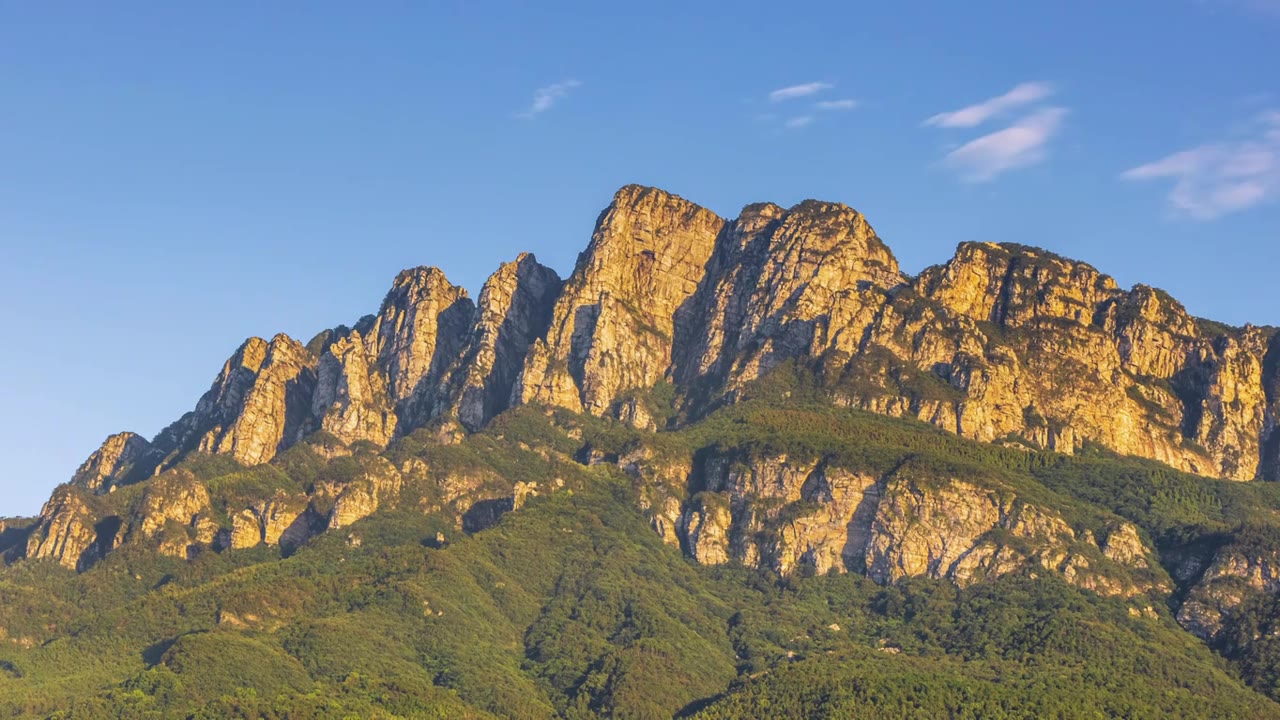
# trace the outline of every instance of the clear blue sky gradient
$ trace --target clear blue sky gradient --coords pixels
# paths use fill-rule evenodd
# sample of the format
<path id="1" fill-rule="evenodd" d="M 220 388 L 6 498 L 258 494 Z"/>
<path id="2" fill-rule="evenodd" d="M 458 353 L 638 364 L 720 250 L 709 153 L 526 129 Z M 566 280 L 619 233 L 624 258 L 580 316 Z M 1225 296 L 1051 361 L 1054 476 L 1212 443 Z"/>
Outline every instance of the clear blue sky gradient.
<path id="1" fill-rule="evenodd" d="M 842 201 L 864 212 L 910 273 L 947 259 L 958 242 L 974 239 L 1031 243 L 1089 261 L 1127 285 L 1140 281 L 1168 289 L 1196 314 L 1234 323 L 1280 324 L 1277 158 L 1268 159 L 1257 118 L 1280 107 L 1280 5 L 1272 0 L 1128 0 L 1124 2 L 1028 2 L 842 3 L 802 8 L 773 3 L 0 3 L 0 317 L 10 334 L 0 361 L 5 387 L 0 425 L 0 514 L 30 514 L 110 432 L 128 429 L 150 436 L 194 405 L 227 355 L 246 337 L 283 331 L 299 338 L 374 311 L 398 269 L 434 264 L 474 293 L 497 264 L 527 249 L 566 275 L 615 188 L 630 182 L 657 185 L 732 217 L 746 203 L 768 199 L 786 205 L 808 197 Z M 1261 193 L 1246 208 L 1197 219 L 1171 203 L 1172 179 L 1125 180 L 1122 172 L 1203 145 L 1249 150 Z M 1027 164 L 984 182 L 967 181 L 945 158 L 959 146 L 1047 107 L 1066 108 L 1057 131 Z M 997 96 L 1026 81 L 1051 84 L 1053 95 L 972 128 L 925 127 L 925 119 Z M 775 89 L 815 82 L 832 86 L 813 95 L 770 102 Z M 527 116 L 538 89 L 569 82 L 546 110 Z M 818 110 L 814 102 L 856 99 L 856 109 Z"/>

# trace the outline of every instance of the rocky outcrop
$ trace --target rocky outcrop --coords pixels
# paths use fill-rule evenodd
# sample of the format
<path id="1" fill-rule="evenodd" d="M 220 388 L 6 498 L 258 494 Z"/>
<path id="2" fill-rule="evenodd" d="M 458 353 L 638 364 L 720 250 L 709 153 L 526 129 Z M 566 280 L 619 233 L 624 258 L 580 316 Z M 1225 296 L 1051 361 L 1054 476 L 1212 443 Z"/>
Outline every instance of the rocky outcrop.
<path id="1" fill-rule="evenodd" d="M 534 342 L 512 398 L 520 403 L 541 403 L 597 415 L 608 415 L 627 392 L 649 388 L 666 375 L 671 362 L 676 313 L 696 291 L 724 222 L 717 215 L 683 199 L 652 188 L 629 186 L 622 188 L 599 219 L 591 241 L 556 303 L 547 337 Z"/>
<path id="2" fill-rule="evenodd" d="M 28 536 L 25 557 L 35 559 L 51 559 L 70 569 L 82 569 L 97 557 L 97 533 L 95 527 L 99 519 L 80 488 L 70 485 L 63 485 L 56 490 L 42 508 L 39 518 Z"/>
<path id="3" fill-rule="evenodd" d="M 551 313 L 562 283 L 555 271 L 540 264 L 532 254 L 524 253 L 511 263 L 505 263 L 489 278 L 481 292 L 468 348 L 451 370 L 447 402 L 462 425 L 473 431 L 480 429 L 494 416 L 507 408 L 530 347 L 535 340 L 545 336 L 551 320 Z"/>
<path id="4" fill-rule="evenodd" d="M 228 455 L 245 464 L 256 464 L 269 461 L 279 452 L 299 440 L 313 429 L 310 410 L 315 381 L 314 358 L 301 344 L 281 333 L 268 342 L 256 337 L 247 340 L 224 365 L 210 390 L 201 398 L 194 410 L 160 433 L 153 442 L 148 460 L 152 466 L 164 469 L 191 451 Z"/>
<path id="5" fill-rule="evenodd" d="M 351 331 L 333 330 L 312 343 L 324 347 L 318 363 L 318 378 L 311 408 L 317 427 L 347 444 L 364 440 L 383 448 L 395 437 L 419 428 L 449 409 L 447 373 L 464 352 L 476 309 L 465 290 L 452 284 L 438 268 L 421 267 L 399 273 L 376 316 L 364 319 Z"/>
<path id="6" fill-rule="evenodd" d="M 146 538 L 156 535 L 168 522 L 174 522 L 181 526 L 194 526 L 200 514 L 208 510 L 210 499 L 207 488 L 188 472 L 181 470 L 175 470 L 163 474 L 150 481 L 143 493 L 130 533 Z"/>
<path id="7" fill-rule="evenodd" d="M 962 586 L 1019 571 L 1040 569 L 1058 573 L 1074 584 L 1105 595 L 1132 596 L 1152 591 L 1169 592 L 1170 586 L 1154 568 L 1152 557 L 1133 524 L 1114 522 L 1100 548 L 1090 532 L 1078 534 L 1056 511 L 1024 502 L 1009 488 L 979 485 L 950 477 L 939 477 L 908 464 L 886 475 L 851 471 L 820 460 L 800 460 L 782 455 L 756 456 L 733 453 L 703 458 L 692 479 L 691 495 L 675 525 L 679 541 L 690 556 L 703 565 L 736 562 L 789 575 L 803 568 L 816 573 L 859 572 L 884 585 L 910 576 L 948 579 Z"/>
<path id="8" fill-rule="evenodd" d="M 406 469 L 369 469 L 357 480 L 318 482 L 305 510 L 294 497 L 241 506 L 223 529 L 213 524 L 195 486 L 177 489 L 169 472 L 192 453 L 222 454 L 247 465 L 266 463 L 307 436 L 330 457 L 360 454 L 363 441 L 381 448 L 424 427 L 423 441 L 455 444 L 514 404 L 539 404 L 619 419 L 639 429 L 679 424 L 751 393 L 755 381 L 787 362 L 837 404 L 930 422 L 966 438 L 1073 453 L 1088 442 L 1204 475 L 1237 480 L 1280 479 L 1280 332 L 1261 328 L 1233 329 L 1196 319 L 1166 293 L 1141 285 L 1126 291 L 1092 266 L 1026 246 L 964 242 L 949 261 L 912 278 L 902 274 L 892 253 L 863 216 L 845 205 L 809 200 L 792 207 L 750 204 L 732 222 L 661 189 L 627 186 L 617 192 L 567 282 L 526 254 L 501 267 L 486 283 L 477 306 L 437 268 L 420 267 L 399 273 L 376 315 L 322 333 L 305 347 L 285 335 L 249 339 L 232 355 L 196 407 L 149 442 L 130 432 L 112 436 L 77 471 L 72 484 L 98 494 L 155 476 L 128 531 L 138 538 L 158 538 L 175 555 L 208 545 L 220 530 L 235 548 L 304 537 L 320 526 L 344 527 L 395 500 Z M 1023 567 L 1047 568 L 1109 593 L 1107 568 L 1151 569 L 1139 537 L 1119 527 L 1101 545 L 1074 532 L 1050 512 L 954 477 L 913 484 L 784 457 L 740 467 L 740 459 L 662 461 L 633 453 L 618 462 L 637 482 L 644 512 L 663 538 L 704 562 L 742 561 L 782 572 L 860 570 L 885 581 L 918 573 L 966 582 Z M 28 553 L 79 567 L 83 554 L 115 546 L 121 534 L 97 532 L 91 496 L 60 490 L 29 534 Z M 448 472 L 422 469 L 436 489 L 428 503 L 485 521 L 520 503 L 521 495 L 487 471 Z M 1191 608 L 1231 604 L 1207 598 Z"/>
<path id="9" fill-rule="evenodd" d="M 188 558 L 201 547 L 211 545 L 218 529 L 217 523 L 207 516 L 210 504 L 208 489 L 190 473 L 184 470 L 171 470 L 150 480 L 144 490 L 128 531 L 128 539 L 133 542 L 157 540 L 160 554 L 182 558 Z"/>
<path id="10" fill-rule="evenodd" d="M 808 200 L 786 211 L 773 204 L 749 205 L 720 235 L 705 278 L 692 302 L 678 314 L 676 363 L 672 374 L 684 385 L 699 389 L 702 395 L 735 391 L 784 360 L 808 356 L 817 357 L 834 348 L 848 354 L 858 350 L 865 330 L 884 301 L 886 291 L 904 282 L 896 260 L 862 215 L 844 205 Z"/>
<path id="11" fill-rule="evenodd" d="M 233 516 L 228 545 L 233 549 L 241 549 L 264 544 L 271 546 L 279 545 L 286 532 L 297 525 L 307 508 L 309 500 L 304 496 L 294 496 L 278 490 L 273 497 L 259 502 Z"/>
<path id="12" fill-rule="evenodd" d="M 683 529 L 682 504 L 694 470 L 691 459 L 680 455 L 658 457 L 649 446 L 639 445 L 617 459 L 616 464 L 632 480 L 638 494 L 639 507 L 655 530 L 665 543 L 678 548 L 682 546 L 682 534 L 688 531 Z"/>
<path id="13" fill-rule="evenodd" d="M 1056 511 L 1021 502 L 1012 492 L 998 488 L 986 488 L 958 480 L 919 480 L 898 475 L 889 479 L 871 526 L 866 558 L 868 576 L 880 583 L 891 582 L 901 578 L 923 576 L 950 580 L 963 586 L 1033 566 L 1056 572 L 1073 584 L 1104 595 L 1133 596 L 1157 589 L 1166 592 L 1171 588 L 1161 582 L 1153 583 L 1144 571 L 1150 569 L 1149 552 L 1132 525 L 1118 524 L 1101 550 L 1089 535 L 1078 536 Z"/>
<path id="14" fill-rule="evenodd" d="M 701 493 L 693 498 L 688 509 L 682 517 L 677 529 L 683 534 L 685 544 L 691 557 L 702 565 L 717 565 L 726 563 L 732 558 L 731 535 L 733 519 L 728 496 L 715 493 Z"/>
<path id="15" fill-rule="evenodd" d="M 347 526 L 370 515 L 396 498 L 400 492 L 403 480 L 399 471 L 388 461 L 380 457 L 370 458 L 357 477 L 346 483 L 325 483 L 316 493 L 333 498 L 332 507 L 328 514 L 328 529 L 337 529 Z"/>
<path id="16" fill-rule="evenodd" d="M 368 441 L 384 447 L 394 435 L 398 419 L 392 409 L 386 378 L 377 368 L 376 359 L 358 331 L 353 332 L 330 344 L 318 362 L 316 387 L 312 400 L 311 411 L 318 422 L 319 428 L 347 444 L 359 441 Z"/>
<path id="17" fill-rule="evenodd" d="M 732 222 L 662 190 L 631 185 L 618 190 L 566 283 L 528 254 L 500 268 L 486 284 L 477 307 L 435 267 L 400 272 L 376 315 L 321 334 L 305 348 L 288 338 L 251 339 L 230 359 L 196 409 L 158 435 L 149 448 L 135 435 L 113 436 L 76 475 L 85 487 L 104 488 L 166 469 L 193 451 L 227 454 L 246 464 L 263 463 L 316 429 L 347 445 L 364 440 L 380 447 L 431 423 L 440 438 L 455 440 L 514 404 L 536 403 L 617 418 L 642 429 L 696 417 L 740 397 L 755 380 L 787 360 L 800 364 L 837 403 L 891 415 L 917 418 L 972 439 L 1072 452 L 1089 442 L 1200 474 L 1238 480 L 1280 478 L 1280 334 L 1271 328 L 1234 329 L 1194 319 L 1169 295 L 1141 284 L 1127 291 L 1094 267 L 1037 249 L 1013 244 L 962 243 L 949 261 L 909 278 L 864 216 L 845 205 L 809 200 L 787 209 L 769 203 L 749 205 Z M 656 383 L 674 385 L 676 416 L 649 401 Z"/>
<path id="18" fill-rule="evenodd" d="M 1089 440 L 1122 453 L 1155 459 L 1189 472 L 1240 480 L 1265 476 L 1259 448 L 1275 403 L 1265 394 L 1264 356 L 1275 332 L 1248 328 L 1212 338 L 1168 295 L 1140 286 L 1126 293 L 1092 267 L 1025 246 L 965 243 L 948 264 L 929 269 L 907 285 L 895 290 L 869 329 L 857 356 L 826 358 L 825 373 L 840 378 L 835 391 L 844 403 L 877 412 L 916 417 L 973 439 L 992 442 L 1011 439 L 1070 454 Z"/>
<path id="19" fill-rule="evenodd" d="M 1212 640 L 1225 625 L 1234 610 L 1251 597 L 1259 593 L 1275 594 L 1280 591 L 1280 548 L 1265 548 L 1228 544 L 1218 549 L 1196 579 L 1197 563 L 1191 562 L 1189 567 L 1179 568 L 1179 572 L 1193 580 L 1191 587 L 1177 614 L 1177 621 L 1189 631 L 1205 640 Z"/>
<path id="20" fill-rule="evenodd" d="M 97 492 L 108 491 L 113 484 L 127 480 L 137 464 L 146 454 L 150 448 L 150 443 L 144 438 L 132 432 L 122 432 L 108 437 L 97 450 L 93 452 L 72 477 L 72 484 Z"/>
<path id="21" fill-rule="evenodd" d="M 366 334 L 368 348 L 386 377 L 389 400 L 404 424 L 417 426 L 429 420 L 438 400 L 444 373 L 460 352 L 467 337 L 475 307 L 465 290 L 452 284 L 438 268 L 421 267 L 399 273 Z"/>
<path id="22" fill-rule="evenodd" d="M 308 401 L 314 386 L 313 359 L 301 344 L 285 335 L 277 335 L 265 348 L 261 361 L 257 360 L 262 341 L 252 348 L 253 355 L 241 355 L 253 364 L 242 364 L 239 370 L 248 370 L 257 365 L 253 373 L 253 381 L 245 390 L 242 404 L 219 404 L 218 400 L 232 400 L 226 396 L 213 399 L 211 410 L 216 406 L 227 419 L 204 433 L 197 448 L 203 452 L 226 454 L 245 464 L 251 465 L 268 461 L 280 450 L 297 441 L 310 430 Z"/>

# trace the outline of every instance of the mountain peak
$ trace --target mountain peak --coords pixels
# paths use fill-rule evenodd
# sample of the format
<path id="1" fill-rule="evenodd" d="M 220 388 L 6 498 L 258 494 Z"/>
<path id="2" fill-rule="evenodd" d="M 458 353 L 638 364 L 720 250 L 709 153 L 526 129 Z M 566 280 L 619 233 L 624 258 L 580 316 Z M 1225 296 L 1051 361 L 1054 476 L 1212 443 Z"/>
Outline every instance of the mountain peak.
<path id="1" fill-rule="evenodd" d="M 1127 292 L 1089 264 L 1024 244 L 963 242 L 950 260 L 909 280 L 864 215 L 844 203 L 808 199 L 787 208 L 768 202 L 748 204 L 732 222 L 663 189 L 632 184 L 620 188 L 601 215 L 572 275 L 565 281 L 527 252 L 504 264 L 488 279 L 476 304 L 437 267 L 421 266 L 398 273 L 377 314 L 317 336 L 306 350 L 286 335 L 248 339 L 239 347 L 195 409 L 150 442 L 133 435 L 112 436 L 75 475 L 79 484 L 99 491 L 171 466 L 191 451 L 229 453 L 242 462 L 263 462 L 318 429 L 346 444 L 364 440 L 380 446 L 435 421 L 456 420 L 473 432 L 513 404 L 547 404 L 651 427 L 657 422 L 640 398 L 663 379 L 674 383 L 678 405 L 692 417 L 740 396 L 750 384 L 786 361 L 821 366 L 841 401 L 885 413 L 913 415 L 971 438 L 989 441 L 1011 436 L 1068 453 L 1087 440 L 1198 472 L 1239 479 L 1280 474 L 1280 461 L 1262 453 L 1276 425 L 1267 392 L 1278 363 L 1263 360 L 1259 342 L 1215 344 L 1216 325 L 1191 318 L 1173 298 L 1140 285 Z M 1074 409 L 1083 403 L 1151 432 L 1120 431 L 1105 417 Z M 903 384 L 903 373 L 928 380 L 932 391 Z"/>

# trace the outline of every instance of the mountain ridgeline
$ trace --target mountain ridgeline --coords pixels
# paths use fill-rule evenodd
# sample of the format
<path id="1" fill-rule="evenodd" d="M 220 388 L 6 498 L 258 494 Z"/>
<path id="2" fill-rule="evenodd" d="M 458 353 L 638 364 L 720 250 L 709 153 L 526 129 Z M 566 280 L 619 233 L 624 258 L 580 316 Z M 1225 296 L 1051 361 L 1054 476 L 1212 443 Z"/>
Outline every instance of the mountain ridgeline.
<path id="1" fill-rule="evenodd" d="M 853 707 L 874 717 L 1280 717 L 1280 639 L 1280 459 L 1280 330 L 1195 319 L 1167 293 L 1142 285 L 1126 290 L 1091 266 L 1024 245 L 961 243 L 952 259 L 910 277 L 861 214 L 839 203 L 749 204 L 733 221 L 656 188 L 619 189 L 567 280 L 526 253 L 498 268 L 474 301 L 435 267 L 400 272 L 377 313 L 302 342 L 284 335 L 244 342 L 192 410 L 149 440 L 128 431 L 108 437 L 33 518 L 0 521 L 0 716 L 117 717 L 846 717 Z"/>
<path id="2" fill-rule="evenodd" d="M 305 345 L 284 335 L 250 339 L 233 354 L 195 408 L 150 441 L 128 432 L 110 437 L 76 473 L 73 483 L 98 492 L 169 468 L 193 451 L 228 455 L 245 464 L 263 463 L 317 431 L 348 444 L 365 440 L 379 447 L 432 423 L 451 423 L 472 432 L 509 407 L 536 403 L 621 420 L 637 428 L 673 427 L 736 399 L 748 384 L 789 359 L 812 367 L 837 405 L 923 420 L 967 438 L 1071 453 L 1090 443 L 1201 475 L 1234 480 L 1280 480 L 1280 334 L 1269 328 L 1234 328 L 1192 317 L 1167 293 L 1141 285 L 1127 291 L 1092 267 L 1036 248 L 965 242 L 948 262 L 908 277 L 862 215 L 844 205 L 807 200 L 788 210 L 772 204 L 751 204 L 732 222 L 662 190 L 627 185 L 600 217 L 590 243 L 567 282 L 526 254 L 503 266 L 485 283 L 477 304 L 434 267 L 401 272 L 376 315 L 323 332 Z M 671 384 L 677 397 L 678 418 L 655 418 L 642 399 L 658 383 Z"/>

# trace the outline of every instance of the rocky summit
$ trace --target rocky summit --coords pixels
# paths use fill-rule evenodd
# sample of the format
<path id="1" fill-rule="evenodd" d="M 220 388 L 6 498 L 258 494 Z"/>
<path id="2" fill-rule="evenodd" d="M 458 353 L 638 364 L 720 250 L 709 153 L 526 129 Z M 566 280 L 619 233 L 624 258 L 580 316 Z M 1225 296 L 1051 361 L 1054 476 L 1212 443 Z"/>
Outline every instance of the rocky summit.
<path id="1" fill-rule="evenodd" d="M 1280 583 L 1280 425 L 1280 330 L 1196 319 L 1170 295 L 1142 284 L 1126 290 L 1093 266 L 1026 245 L 963 242 L 945 262 L 909 276 L 863 214 L 841 203 L 751 204 L 730 220 L 663 190 L 632 185 L 617 191 L 567 279 L 525 253 L 496 269 L 474 301 L 435 267 L 401 271 L 375 313 L 301 340 L 248 338 L 225 362 L 195 407 L 149 440 L 129 431 L 109 436 L 33 518 L 0 520 L 0 641 L 27 655 L 0 654 L 0 707 L 17 707 L 23 673 L 49 674 L 64 655 L 100 668 L 85 717 L 101 712 L 227 711 L 225 687 L 198 694 L 188 672 L 210 658 L 243 657 L 273 667 L 262 698 L 310 696 L 361 713 L 367 697 L 391 697 L 411 685 L 438 717 L 747 717 L 768 715 L 766 697 L 800 673 L 896 662 L 937 651 L 1002 664 L 965 624 L 996 605 L 1040 635 L 1019 652 L 1077 658 L 1063 643 L 1182 648 L 1161 677 L 1179 688 L 1129 706 L 1149 688 L 1117 690 L 1093 707 L 1099 716 L 1162 716 L 1215 692 L 1240 700 L 1225 717 L 1278 717 L 1277 706 L 1238 683 L 1280 698 L 1280 652 L 1273 651 Z M 116 666 L 101 660 L 71 607 L 32 601 L 46 582 L 76 589 L 131 650 Z M 1054 675 L 1052 690 L 1011 699 L 981 674 L 955 680 L 998 705 L 1038 702 L 1042 717 L 1101 681 Z M 403 625 L 428 638 L 415 646 L 390 629 L 376 667 L 344 663 L 345 637 Z M 79 698 L 67 685 L 16 711 L 40 714 Z M 1064 639 L 1098 617 L 1135 635 Z M 686 673 L 663 694 L 644 691 L 671 680 L 641 655 Z M 816 623 L 795 619 L 782 597 L 805 606 Z M 607 627 L 577 619 L 593 613 L 614 618 Z M 643 587 L 670 595 L 655 606 Z"/>
<path id="2" fill-rule="evenodd" d="M 1280 480 L 1280 334 L 1269 328 L 1234 328 L 1193 317 L 1170 295 L 1143 285 L 1126 290 L 1088 264 L 1018 244 L 962 243 L 952 258 L 913 277 L 902 273 L 892 252 L 861 214 L 843 204 L 807 200 L 787 210 L 769 203 L 749 205 L 733 221 L 656 188 L 626 186 L 599 218 L 590 242 L 567 281 L 528 254 L 502 266 L 485 284 L 478 305 L 434 267 L 408 270 L 397 276 L 378 313 L 321 333 L 304 345 L 286 336 L 249 339 L 232 355 L 196 408 L 148 442 L 131 432 L 110 436 L 76 473 L 73 483 L 96 492 L 172 467 L 192 452 L 228 455 L 245 464 L 263 463 L 318 430 L 348 443 L 365 440 L 379 447 L 432 423 L 455 422 L 467 431 L 478 431 L 494 416 L 518 404 L 550 405 L 658 430 L 638 396 L 660 383 L 671 385 L 682 413 L 661 429 L 675 428 L 739 397 L 747 385 L 781 364 L 798 361 L 820 373 L 833 400 L 844 406 L 923 420 L 968 439 L 1072 454 L 1089 444 L 1205 476 L 1234 480 Z"/>

